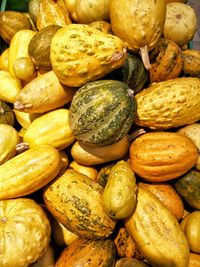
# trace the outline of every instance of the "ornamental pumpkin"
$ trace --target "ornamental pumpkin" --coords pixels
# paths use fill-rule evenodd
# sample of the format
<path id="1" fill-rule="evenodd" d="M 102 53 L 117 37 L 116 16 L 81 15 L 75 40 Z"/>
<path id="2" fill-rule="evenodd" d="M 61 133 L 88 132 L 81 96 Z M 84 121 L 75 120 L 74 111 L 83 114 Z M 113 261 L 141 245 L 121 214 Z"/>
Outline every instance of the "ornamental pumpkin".
<path id="1" fill-rule="evenodd" d="M 133 92 L 125 83 L 113 80 L 100 80 L 85 84 L 85 85 L 78 89 L 73 98 L 69 110 L 69 125 L 76 139 L 82 143 L 100 146 L 110 145 L 120 140 L 127 134 L 131 127 L 135 117 L 136 109 L 136 104 Z"/>
<path id="2" fill-rule="evenodd" d="M 111 34 L 107 34 L 94 28 L 84 24 L 71 24 L 58 30 L 52 38 L 50 50 L 50 57 L 53 70 L 62 84 L 73 87 L 79 87 L 88 82 L 101 78 L 113 70 L 123 65 L 126 57 L 126 45 L 120 38 Z"/>
<path id="3" fill-rule="evenodd" d="M 50 240 L 51 234 L 51 230 L 50 223 L 44 211 L 39 204 L 37 204 L 34 200 L 27 198 L 15 198 L 17 199 L 5 200 L 0 200 L 0 232 L 1 248 L 3 252 L 0 257 L 0 267 L 27 267 L 31 264 L 38 260 L 44 255 L 48 248 Z"/>
<path id="4" fill-rule="evenodd" d="M 161 182 L 171 180 L 176 178 L 184 174 L 192 168 L 196 164 L 198 156 L 198 151 L 196 147 L 192 141 L 188 137 L 180 135 L 176 133 L 172 132 L 150 132 L 142 135 L 132 142 L 130 148 L 130 163 L 133 171 L 145 180 L 155 182 Z"/>
<path id="5" fill-rule="evenodd" d="M 113 33 L 121 38 L 128 45 L 128 49 L 134 52 L 140 51 L 144 64 L 148 70 L 150 69 L 150 65 L 148 57 L 148 51 L 152 50 L 155 46 L 163 31 L 165 19 L 166 11 L 166 5 L 164 0 L 156 0 L 158 1 L 150 0 L 111 0 L 110 5 L 110 17 Z"/>

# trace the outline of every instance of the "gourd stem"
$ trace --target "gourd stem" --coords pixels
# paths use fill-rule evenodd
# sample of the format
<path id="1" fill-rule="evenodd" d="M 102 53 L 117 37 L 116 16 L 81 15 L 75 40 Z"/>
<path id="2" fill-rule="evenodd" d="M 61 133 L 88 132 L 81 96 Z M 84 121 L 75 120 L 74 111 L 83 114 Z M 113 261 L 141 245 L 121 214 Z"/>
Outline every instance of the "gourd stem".
<path id="1" fill-rule="evenodd" d="M 149 47 L 145 46 L 140 48 L 140 52 L 141 58 L 145 68 L 148 70 L 152 69 L 151 68 L 150 60 L 149 59 L 148 48 Z"/>
<path id="2" fill-rule="evenodd" d="M 146 133 L 146 131 L 142 128 L 140 129 L 138 129 L 129 134 L 128 135 L 128 139 L 129 143 L 130 143 L 141 135 Z"/>
<path id="3" fill-rule="evenodd" d="M 15 101 L 17 102 L 14 102 L 14 109 L 19 110 L 24 110 L 25 107 L 23 103 L 19 101 Z"/>
<path id="4" fill-rule="evenodd" d="M 16 150 L 17 154 L 19 154 L 29 149 L 29 147 L 28 143 L 24 142 L 20 142 L 22 143 L 18 143 L 16 146 Z"/>

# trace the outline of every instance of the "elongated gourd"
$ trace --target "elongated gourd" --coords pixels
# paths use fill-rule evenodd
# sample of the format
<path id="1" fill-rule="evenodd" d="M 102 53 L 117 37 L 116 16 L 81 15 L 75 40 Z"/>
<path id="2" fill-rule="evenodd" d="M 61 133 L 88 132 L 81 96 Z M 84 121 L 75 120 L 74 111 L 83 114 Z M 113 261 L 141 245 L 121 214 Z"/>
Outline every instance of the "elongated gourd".
<path id="1" fill-rule="evenodd" d="M 159 199 L 146 189 L 138 187 L 137 202 L 136 208 L 134 212 L 125 222 L 125 226 L 130 235 L 135 241 L 139 249 L 150 264 L 156 267 L 170 267 L 174 266 L 179 267 L 187 267 L 189 260 L 189 248 L 187 240 L 177 220 Z"/>
<path id="2" fill-rule="evenodd" d="M 40 75 L 24 86 L 20 93 L 16 97 L 14 104 L 15 110 L 23 111 L 29 113 L 43 113 L 61 107 L 65 104 L 71 101 L 76 91 L 75 88 L 65 87 L 61 84 L 56 76 L 52 70 L 48 72 Z"/>
<path id="3" fill-rule="evenodd" d="M 8 67 L 9 71 L 12 76 L 16 77 L 13 68 L 15 61 L 17 58 L 26 57 L 30 58 L 28 52 L 28 46 L 32 38 L 36 33 L 36 32 L 30 29 L 24 29 L 19 31 L 13 36 L 13 37 L 10 43 L 9 49 L 8 62 Z"/>
<path id="4" fill-rule="evenodd" d="M 14 103 L 15 101 L 16 96 L 18 95 L 22 88 L 22 86 L 19 79 L 14 77 L 7 71 L 1 70 L 0 73 L 0 100 L 2 100 L 9 103 Z"/>
<path id="5" fill-rule="evenodd" d="M 75 139 L 70 128 L 69 127 L 69 110 L 67 109 L 61 108 L 63 109 L 58 109 L 48 112 L 37 118 L 32 122 L 26 131 L 23 138 L 24 142 L 28 143 L 30 147 L 34 147 L 36 145 L 46 145 L 44 144 L 50 145 L 60 150 L 65 148 L 71 144 L 72 144 Z"/>
<path id="6" fill-rule="evenodd" d="M 59 152 L 51 146 L 47 145 L 39 145 L 33 147 L 9 160 L 0 166 L 0 200 L 3 200 L 27 195 L 34 192 L 38 190 L 44 186 L 52 180 L 59 173 L 61 166 L 61 160 Z"/>

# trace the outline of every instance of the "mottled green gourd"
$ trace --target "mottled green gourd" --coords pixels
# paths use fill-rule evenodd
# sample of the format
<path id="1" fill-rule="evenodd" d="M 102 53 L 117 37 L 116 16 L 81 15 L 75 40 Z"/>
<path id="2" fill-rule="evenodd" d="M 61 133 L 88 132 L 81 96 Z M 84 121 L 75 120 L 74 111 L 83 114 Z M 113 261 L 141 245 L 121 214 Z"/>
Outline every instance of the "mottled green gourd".
<path id="1" fill-rule="evenodd" d="M 69 111 L 69 124 L 75 138 L 80 142 L 93 145 L 102 146 L 108 145 L 116 142 L 125 136 L 129 131 L 134 120 L 137 107 L 133 91 L 129 89 L 128 85 L 120 81 L 112 80 L 100 80 L 98 81 L 90 82 L 79 88 L 72 100 Z"/>
<path id="2" fill-rule="evenodd" d="M 185 175 L 177 180 L 175 184 L 175 188 L 181 197 L 193 208 L 197 210 L 200 210 L 200 172 L 197 170 L 191 170 Z"/>
<path id="3" fill-rule="evenodd" d="M 119 80 L 124 82 L 132 89 L 133 89 L 135 94 L 142 90 L 144 86 L 148 79 L 148 72 L 145 68 L 144 65 L 141 60 L 137 55 L 128 53 L 125 61 L 123 65 L 119 68 L 107 75 L 108 79 L 114 79 Z"/>

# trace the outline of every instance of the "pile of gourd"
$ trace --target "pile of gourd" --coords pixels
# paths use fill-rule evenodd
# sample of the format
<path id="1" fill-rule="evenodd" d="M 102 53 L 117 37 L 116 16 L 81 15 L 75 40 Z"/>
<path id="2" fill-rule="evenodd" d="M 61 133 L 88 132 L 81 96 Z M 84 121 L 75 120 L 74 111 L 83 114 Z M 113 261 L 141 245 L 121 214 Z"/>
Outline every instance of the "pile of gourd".
<path id="1" fill-rule="evenodd" d="M 131 266 L 194 267 L 200 266 L 200 68 L 200 51 L 190 49 L 188 45 L 197 31 L 197 16 L 194 9 L 184 1 L 148 0 L 56 0 L 30 0 L 28 13 L 8 10 L 0 12 L 0 36 L 8 46 L 0 56 L 0 267 L 23 267 L 27 266 L 42 267 L 98 267 L 127 267 Z"/>

